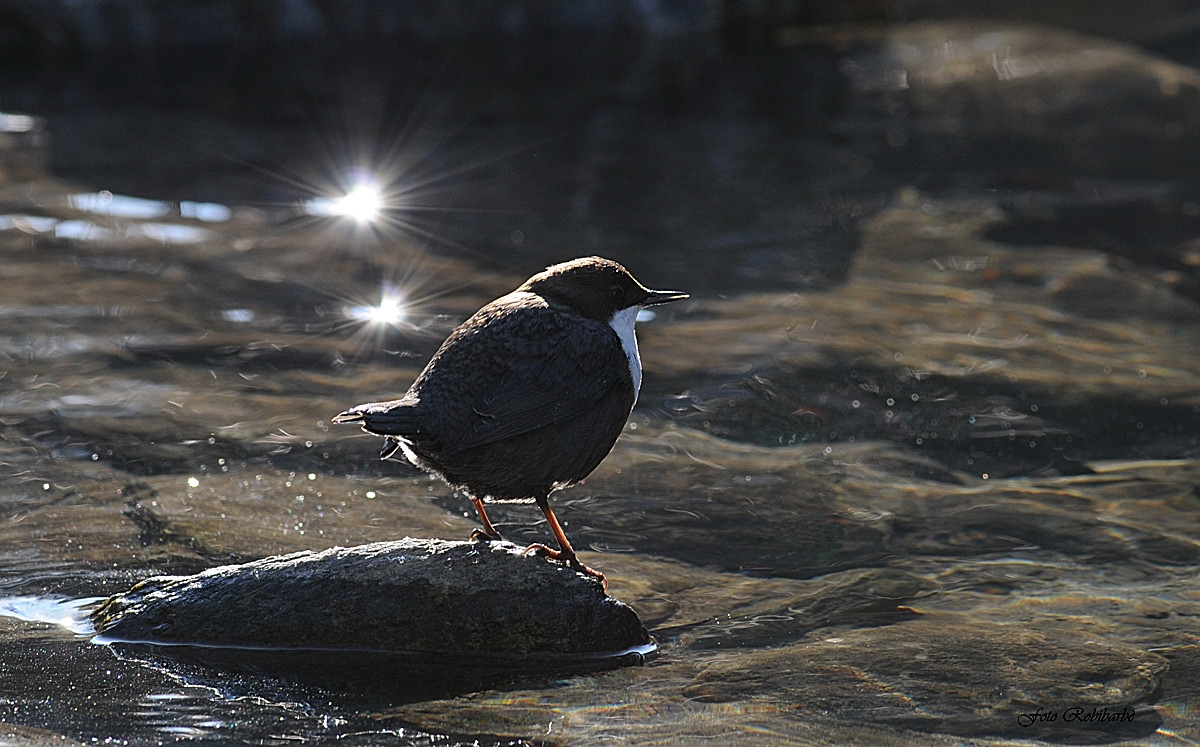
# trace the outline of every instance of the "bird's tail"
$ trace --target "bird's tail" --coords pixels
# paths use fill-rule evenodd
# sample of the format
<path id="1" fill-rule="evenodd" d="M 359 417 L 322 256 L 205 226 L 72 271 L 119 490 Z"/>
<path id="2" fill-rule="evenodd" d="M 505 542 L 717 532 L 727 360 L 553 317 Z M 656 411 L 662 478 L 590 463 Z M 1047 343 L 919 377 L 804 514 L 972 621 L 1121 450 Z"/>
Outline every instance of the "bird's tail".
<path id="1" fill-rule="evenodd" d="M 335 416 L 331 421 L 336 424 L 358 423 L 365 432 L 385 436 L 385 442 L 380 454 L 380 459 L 387 459 L 395 455 L 400 448 L 402 439 L 406 441 L 420 432 L 412 404 L 401 401 L 391 401 L 358 405 Z"/>
<path id="2" fill-rule="evenodd" d="M 363 430 L 377 435 L 406 437 L 419 435 L 420 430 L 413 404 L 398 400 L 397 401 L 370 403 L 358 405 L 335 416 L 331 421 L 336 424 L 351 423 L 359 423 Z"/>

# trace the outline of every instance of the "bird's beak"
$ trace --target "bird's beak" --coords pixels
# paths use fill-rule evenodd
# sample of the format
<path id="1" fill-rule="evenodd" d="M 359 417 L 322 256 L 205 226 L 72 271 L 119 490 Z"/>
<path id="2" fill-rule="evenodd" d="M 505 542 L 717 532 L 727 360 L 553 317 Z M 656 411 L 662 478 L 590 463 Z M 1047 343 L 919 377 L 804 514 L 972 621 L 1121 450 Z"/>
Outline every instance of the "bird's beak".
<path id="1" fill-rule="evenodd" d="M 686 299 L 690 297 L 688 293 L 678 291 L 662 290 L 648 290 L 649 297 L 641 305 L 648 306 Z"/>

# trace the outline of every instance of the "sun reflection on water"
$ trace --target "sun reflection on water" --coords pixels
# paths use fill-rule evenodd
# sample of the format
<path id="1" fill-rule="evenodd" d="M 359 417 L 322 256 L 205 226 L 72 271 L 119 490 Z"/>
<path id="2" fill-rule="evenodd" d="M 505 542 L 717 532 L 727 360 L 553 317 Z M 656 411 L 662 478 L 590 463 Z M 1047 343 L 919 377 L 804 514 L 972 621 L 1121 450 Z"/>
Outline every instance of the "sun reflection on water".
<path id="1" fill-rule="evenodd" d="M 375 220 L 383 206 L 382 196 L 377 185 L 370 183 L 362 183 L 356 186 L 336 203 L 339 214 L 351 218 L 360 223 L 367 223 Z"/>
<path id="2" fill-rule="evenodd" d="M 351 219 L 361 225 L 377 223 L 384 211 L 392 207 L 375 177 L 366 172 L 356 172 L 349 181 L 349 188 L 339 196 L 318 196 L 306 200 L 303 207 L 305 214 L 315 217 L 338 217 Z"/>
<path id="3" fill-rule="evenodd" d="M 0 599 L 0 616 L 10 617 L 30 622 L 37 622 L 56 625 L 78 635 L 91 635 L 94 631 L 89 616 L 90 608 L 102 600 L 102 597 L 75 599 L 59 597 L 16 596 Z"/>
<path id="4" fill-rule="evenodd" d="M 407 311 L 401 295 L 394 289 L 385 289 L 381 295 L 380 301 L 375 305 L 357 305 L 347 306 L 345 310 L 346 315 L 349 319 L 368 324 L 398 326 L 406 319 Z"/>
<path id="5" fill-rule="evenodd" d="M 427 280 L 421 280 L 410 265 L 405 268 L 405 277 L 395 278 L 396 273 L 388 273 L 391 277 L 380 280 L 375 292 L 333 294 L 325 323 L 312 329 L 341 338 L 350 346 L 347 352 L 354 357 L 369 355 L 386 348 L 385 341 L 393 340 L 392 344 L 407 344 L 398 342 L 397 335 L 408 341 L 438 334 L 432 328 L 437 326 L 440 316 L 432 312 L 430 302 L 442 293 L 440 288 L 426 288 Z"/>

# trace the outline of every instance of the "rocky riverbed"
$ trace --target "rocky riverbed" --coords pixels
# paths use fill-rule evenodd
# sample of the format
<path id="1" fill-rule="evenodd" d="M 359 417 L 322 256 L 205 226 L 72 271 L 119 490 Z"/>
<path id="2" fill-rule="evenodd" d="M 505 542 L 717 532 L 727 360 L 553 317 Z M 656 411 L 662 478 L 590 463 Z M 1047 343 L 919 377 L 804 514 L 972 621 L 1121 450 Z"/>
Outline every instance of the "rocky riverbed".
<path id="1" fill-rule="evenodd" d="M 1197 673 L 1200 449 L 1200 194 L 1188 164 L 1200 143 L 1200 73 L 1129 43 L 1041 26 L 962 20 L 832 28 L 786 26 L 765 51 L 624 66 L 617 83 L 585 94 L 555 78 L 514 88 L 470 86 L 489 77 L 423 80 L 398 125 L 377 98 L 343 96 L 344 118 L 309 129 L 292 121 L 104 101 L 82 112 L 17 86 L 9 98 L 27 106 L 0 117 L 0 549 L 0 737 L 19 743 L 307 740 L 314 743 L 663 744 L 718 737 L 728 744 L 1188 743 L 1199 738 Z M 621 261 L 646 283 L 693 293 L 639 325 L 645 378 L 640 401 L 615 451 L 586 482 L 551 498 L 584 562 L 600 571 L 657 642 L 657 656 L 639 666 L 589 673 L 569 668 L 498 679 L 454 678 L 418 691 L 377 674 L 312 677 L 300 655 L 289 669 L 94 643 L 89 612 L 151 576 L 181 576 L 274 556 L 414 538 L 466 541 L 475 523 L 467 499 L 401 463 L 377 461 L 377 439 L 327 425 L 347 405 L 399 395 L 449 331 L 472 311 L 549 262 L 596 252 Z M 370 166 L 387 203 L 373 222 L 329 208 Z M 549 531 L 532 505 L 488 509 L 502 533 L 520 545 L 547 540 Z"/>

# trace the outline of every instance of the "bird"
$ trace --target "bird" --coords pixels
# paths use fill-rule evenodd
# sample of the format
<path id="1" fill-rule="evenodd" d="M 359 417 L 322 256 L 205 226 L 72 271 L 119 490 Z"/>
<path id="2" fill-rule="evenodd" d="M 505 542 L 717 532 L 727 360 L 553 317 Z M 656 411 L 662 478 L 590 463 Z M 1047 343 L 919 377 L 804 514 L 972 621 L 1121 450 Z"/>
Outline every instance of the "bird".
<path id="1" fill-rule="evenodd" d="M 595 579 L 607 588 L 605 575 L 581 563 L 548 502 L 551 493 L 582 481 L 610 454 L 636 402 L 641 387 L 642 369 L 634 328 L 637 316 L 644 307 L 690 298 L 686 292 L 647 289 L 616 261 L 592 255 L 553 265 L 529 278 L 513 291 L 486 304 L 453 331 L 400 399 L 356 405 L 335 416 L 331 422 L 359 424 L 364 431 L 385 437 L 381 460 L 400 454 L 417 467 L 434 474 L 470 498 L 482 526 L 471 534 L 472 540 L 502 540 L 486 513 L 484 501 L 534 501 L 543 513 L 559 549 L 538 543 L 526 547 L 525 554 L 545 556 Z"/>

